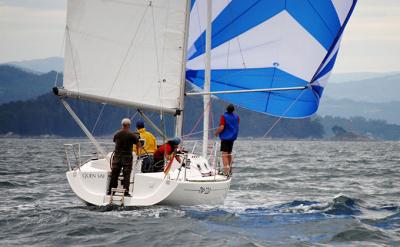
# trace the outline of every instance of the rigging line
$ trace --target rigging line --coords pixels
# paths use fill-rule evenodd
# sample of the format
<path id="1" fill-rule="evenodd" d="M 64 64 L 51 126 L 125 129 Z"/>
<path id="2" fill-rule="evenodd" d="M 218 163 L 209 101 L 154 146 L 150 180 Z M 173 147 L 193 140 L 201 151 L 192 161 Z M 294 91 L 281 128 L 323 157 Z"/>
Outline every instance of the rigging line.
<path id="1" fill-rule="evenodd" d="M 64 32 L 61 46 L 60 51 L 60 52 L 59 56 L 62 57 L 62 55 L 65 43 L 66 33 L 66 29 L 64 29 Z M 56 74 L 54 85 L 54 87 L 56 87 L 58 82 L 58 77 L 60 72 L 57 69 Z"/>
<path id="2" fill-rule="evenodd" d="M 139 112 L 138 111 L 134 111 L 136 112 L 130 117 L 131 121 L 133 121 L 133 120 Z"/>
<path id="3" fill-rule="evenodd" d="M 190 135 L 198 126 L 200 122 L 203 118 L 206 110 L 210 107 L 211 103 L 211 100 L 208 105 L 207 106 L 207 107 L 202 113 L 200 117 L 199 117 L 191 131 L 188 133 L 190 134 L 184 135 L 181 137 L 185 136 Z"/>
<path id="4" fill-rule="evenodd" d="M 120 66 L 116 76 L 112 85 L 107 95 L 108 96 L 110 95 L 117 81 L 122 70 L 123 65 L 124 65 L 127 58 L 129 54 L 129 52 L 133 45 L 141 26 L 147 11 L 148 6 L 146 6 L 146 8 L 144 11 L 143 16 L 142 16 L 137 29 L 129 46 Z M 97 118 L 92 130 L 92 134 L 94 134 L 94 132 L 103 114 L 106 104 L 103 104 L 102 108 Z"/>
<path id="5" fill-rule="evenodd" d="M 239 38 L 239 36 L 236 37 L 238 44 L 242 60 L 243 68 L 246 69 L 247 67 L 246 68 L 246 63 L 245 63 L 243 54 Z"/>
<path id="6" fill-rule="evenodd" d="M 199 34 L 201 37 L 202 33 L 202 29 L 203 31 L 201 24 L 202 24 L 200 20 L 200 9 L 199 11 L 200 6 L 201 5 L 197 4 L 196 8 L 197 12 L 196 10 L 197 16 L 197 22 L 199 30 Z M 204 44 L 202 44 L 202 49 L 204 46 Z M 195 40 L 193 44 L 194 46 L 195 44 Z"/>
<path id="7" fill-rule="evenodd" d="M 75 77 L 77 86 L 77 90 L 78 92 L 80 91 L 79 88 L 79 82 L 76 68 L 75 59 L 73 54 L 73 50 L 72 43 L 71 39 L 68 24 L 66 27 L 66 34 L 68 37 L 69 45 L 71 54 L 71 58 L 74 72 Z"/>
<path id="8" fill-rule="evenodd" d="M 92 134 L 93 136 L 94 134 L 94 132 L 101 117 L 104 111 L 106 104 L 104 103 L 97 118 L 95 123 L 93 127 L 91 132 Z"/>
<path id="9" fill-rule="evenodd" d="M 298 96 L 295 101 L 294 100 L 290 106 L 289 104 L 289 106 L 284 112 L 275 122 L 272 126 L 263 136 L 263 138 L 267 138 L 266 137 L 274 128 L 281 120 L 286 114 L 293 106 L 298 100 L 306 90 L 302 90 L 302 91 Z"/>
<path id="10" fill-rule="evenodd" d="M 162 96 L 163 96 L 162 89 L 162 82 L 160 72 L 159 64 L 158 49 L 156 31 L 156 27 L 154 13 L 153 9 L 153 5 L 148 5 L 151 7 L 151 11 L 153 28 L 153 34 L 155 49 L 156 61 L 157 67 L 158 87 L 158 91 L 160 103 L 160 122 L 162 129 L 163 133 L 166 133 L 166 130 L 164 116 L 164 110 Z M 166 141 L 166 139 L 164 135 L 163 136 L 163 143 L 167 142 Z"/>
<path id="11" fill-rule="evenodd" d="M 153 35 L 155 48 L 156 64 L 158 79 L 160 83 L 161 80 L 160 66 L 159 62 L 158 45 L 157 41 L 156 24 L 154 14 L 153 8 L 152 8 L 151 9 L 152 20 L 153 26 Z M 152 6 L 151 4 L 151 8 Z"/>
<path id="12" fill-rule="evenodd" d="M 118 80 L 125 62 L 127 59 L 130 51 L 132 47 L 133 46 L 140 29 L 142 25 L 144 18 L 146 15 L 149 5 L 147 5 L 140 20 L 139 24 L 130 43 L 125 55 L 121 63 L 115 78 L 111 87 L 108 91 L 108 93 L 106 93 L 107 97 L 110 96 L 111 93 L 115 85 Z"/>
<path id="13" fill-rule="evenodd" d="M 212 128 L 215 128 L 213 115 L 213 111 L 211 101 L 212 101 L 210 98 L 210 106 L 209 117 L 209 121 Z M 212 132 L 211 135 L 212 140 L 214 140 L 214 136 Z"/>
<path id="14" fill-rule="evenodd" d="M 226 68 L 228 71 L 229 67 L 229 63 L 230 49 L 230 43 L 232 42 L 228 41 L 228 49 L 226 63 Z"/>
<path id="15" fill-rule="evenodd" d="M 168 5 L 166 13 L 166 19 L 164 25 L 164 30 L 167 30 L 168 28 L 169 19 L 170 15 L 169 14 L 171 10 L 171 3 L 172 2 L 168 1 Z M 163 38 L 165 39 L 162 39 L 162 48 L 161 61 L 165 61 L 165 56 L 166 48 L 165 48 L 167 41 L 166 43 L 167 38 Z M 155 22 L 154 20 L 154 16 L 153 9 L 152 7 L 153 18 L 153 22 Z M 163 71 L 164 71 L 164 66 L 162 67 Z"/>
<path id="16" fill-rule="evenodd" d="M 218 127 L 214 127 L 216 128 L 209 128 L 209 129 L 196 132 L 195 132 L 188 134 L 182 136 L 182 137 L 186 137 L 202 133 L 206 131 L 210 131 L 218 129 Z"/>
<path id="17" fill-rule="evenodd" d="M 211 147 L 210 154 L 210 161 L 213 153 L 213 149 L 215 148 L 215 137 L 213 133 L 211 133 L 211 138 L 212 142 L 214 142 Z M 215 128 L 213 115 L 212 106 L 210 103 L 210 122 L 213 129 Z M 211 100 L 210 101 L 211 103 Z"/>
<path id="18" fill-rule="evenodd" d="M 129 5 L 137 7 L 143 7 L 144 4 L 133 3 L 125 1 L 119 0 L 109 0 L 107 1 L 118 3 L 118 4 Z"/>

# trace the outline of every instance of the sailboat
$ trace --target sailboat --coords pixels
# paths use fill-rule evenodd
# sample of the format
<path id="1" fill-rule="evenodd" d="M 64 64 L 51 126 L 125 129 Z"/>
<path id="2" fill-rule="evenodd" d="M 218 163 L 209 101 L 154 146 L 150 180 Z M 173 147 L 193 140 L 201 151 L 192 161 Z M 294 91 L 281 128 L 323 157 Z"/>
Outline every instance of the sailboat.
<path id="1" fill-rule="evenodd" d="M 122 204 L 126 206 L 147 206 L 156 204 L 189 205 L 207 204 L 214 205 L 223 203 L 230 186 L 232 177 L 219 174 L 207 153 L 209 134 L 209 107 L 211 95 L 244 108 L 282 118 L 304 118 L 312 115 L 317 111 L 319 102 L 336 60 L 343 32 L 356 4 L 355 0 L 140 0 L 68 0 L 65 36 L 65 56 L 64 79 L 62 87 L 52 89 L 96 148 L 97 156 L 85 163 L 70 168 L 66 175 L 73 192 L 85 202 L 100 206 L 111 204 Z M 184 109 L 184 98 L 202 94 L 204 103 L 203 136 L 202 154 L 186 153 L 182 154 L 185 166 L 174 160 L 168 172 L 150 173 L 133 172 L 131 179 L 130 196 L 126 197 L 122 194 L 105 195 L 109 181 L 111 155 L 105 151 L 71 108 L 64 98 L 72 98 L 137 109 L 144 119 L 157 130 L 155 124 L 144 114 L 143 110 L 173 115 L 176 119 L 175 136 L 182 136 L 183 116 L 189 109 Z M 186 82 L 190 83 L 198 90 L 189 92 L 185 88 Z M 165 135 L 161 129 L 157 131 Z"/>

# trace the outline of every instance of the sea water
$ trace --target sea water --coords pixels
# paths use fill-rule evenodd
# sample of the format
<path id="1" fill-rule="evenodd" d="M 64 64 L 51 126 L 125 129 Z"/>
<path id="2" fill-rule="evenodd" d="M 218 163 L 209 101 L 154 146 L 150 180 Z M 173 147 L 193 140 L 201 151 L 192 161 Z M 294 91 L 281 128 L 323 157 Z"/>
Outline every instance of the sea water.
<path id="1" fill-rule="evenodd" d="M 63 144 L 73 140 L 45 139 L 0 139 L 0 246 L 18 245 L 35 246 L 96 246 L 100 245 L 137 246 L 330 246 L 400 246 L 400 142 L 351 142 L 238 140 L 235 144 L 234 173 L 231 187 L 224 205 L 214 207 L 206 206 L 183 207 L 159 206 L 136 208 L 98 208 L 84 205 L 72 192 L 65 177 L 67 166 L 63 162 Z"/>

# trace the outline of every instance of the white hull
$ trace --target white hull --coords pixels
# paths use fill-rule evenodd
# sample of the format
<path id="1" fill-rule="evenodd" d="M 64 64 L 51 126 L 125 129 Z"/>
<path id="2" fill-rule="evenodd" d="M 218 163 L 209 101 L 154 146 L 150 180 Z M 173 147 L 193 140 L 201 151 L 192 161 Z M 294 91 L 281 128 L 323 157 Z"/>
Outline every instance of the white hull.
<path id="1" fill-rule="evenodd" d="M 208 167 L 208 162 L 203 158 L 189 153 L 188 158 L 190 161 L 190 168 L 181 167 L 179 163 L 174 161 L 170 172 L 166 177 L 163 172 L 155 173 L 141 173 L 140 168 L 141 164 L 140 160 L 134 163 L 131 177 L 130 196 L 123 197 L 122 194 L 115 193 L 113 197 L 106 195 L 110 177 L 110 167 L 108 158 L 88 161 L 87 163 L 66 173 L 70 185 L 74 193 L 81 199 L 87 203 L 99 206 L 103 206 L 113 204 L 128 206 L 147 206 L 156 204 L 179 205 L 215 205 L 223 203 L 230 186 L 231 179 L 221 175 L 215 175 L 216 170 Z"/>

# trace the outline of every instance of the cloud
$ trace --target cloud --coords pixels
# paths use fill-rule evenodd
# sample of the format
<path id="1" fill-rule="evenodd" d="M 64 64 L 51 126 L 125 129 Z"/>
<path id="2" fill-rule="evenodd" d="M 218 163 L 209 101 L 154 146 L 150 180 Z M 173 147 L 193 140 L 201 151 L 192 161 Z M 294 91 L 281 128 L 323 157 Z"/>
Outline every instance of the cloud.
<path id="1" fill-rule="evenodd" d="M 400 56 L 400 0 L 359 0 L 343 36 L 341 47 L 334 72 L 371 71 L 381 72 L 395 70 L 400 71 L 400 65 L 398 61 Z M 1 35 L 0 44 L 0 63 L 15 60 L 20 60 L 60 55 L 60 49 L 64 32 L 66 13 L 66 0 L 0 0 L 0 31 Z"/>
<path id="2" fill-rule="evenodd" d="M 66 1 L 68 0 L 0 0 L 0 7 L 3 6 L 9 6 L 26 8 L 31 9 L 54 9 L 65 10 L 66 6 Z"/>
<path id="3" fill-rule="evenodd" d="M 41 58 L 49 56 L 60 55 L 60 49 L 64 32 L 66 13 L 65 9 L 49 5 L 45 8 L 40 8 L 36 6 L 32 8 L 28 6 L 21 6 L 20 1 L 16 0 L 11 4 L 5 4 L 6 1 L 0 0 L 0 31 L 1 35 L 0 44 L 0 63 L 18 60 L 22 60 L 34 58 Z M 37 1 L 43 4 L 47 1 Z"/>
<path id="4" fill-rule="evenodd" d="M 341 45 L 341 49 L 333 72 L 343 72 L 362 71 L 379 72 L 400 70 L 400 66 L 398 62 L 400 55 L 400 1 L 396 0 L 360 0 L 357 5 L 345 31 Z"/>

